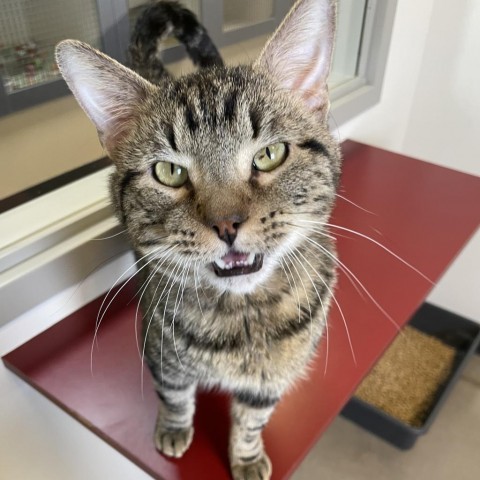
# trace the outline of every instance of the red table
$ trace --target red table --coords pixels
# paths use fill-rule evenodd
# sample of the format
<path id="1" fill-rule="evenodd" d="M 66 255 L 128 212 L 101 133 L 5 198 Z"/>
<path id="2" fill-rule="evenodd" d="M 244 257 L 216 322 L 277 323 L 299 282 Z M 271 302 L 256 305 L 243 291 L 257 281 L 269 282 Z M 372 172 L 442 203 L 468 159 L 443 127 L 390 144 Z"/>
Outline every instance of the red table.
<path id="1" fill-rule="evenodd" d="M 90 369 L 90 354 L 95 320 L 101 299 L 90 304 L 3 358 L 7 366 L 154 477 L 167 480 L 180 479 L 228 479 L 227 443 L 229 423 L 227 398 L 219 393 L 203 393 L 199 395 L 193 445 L 181 460 L 170 460 L 155 452 L 152 439 L 157 403 L 148 372 L 144 370 L 143 395 L 141 384 L 141 366 L 135 340 L 134 323 L 136 304 L 127 305 L 133 294 L 133 288 L 125 288 L 113 303 L 109 315 L 103 320 L 93 358 L 93 373 Z M 323 341 L 309 377 L 282 400 L 264 435 L 267 450 L 273 462 L 273 479 L 287 479 L 349 398 L 356 387 L 395 336 L 399 327 L 406 323 L 431 289 L 431 283 L 372 241 L 344 230 L 335 230 L 340 258 L 363 284 L 368 294 L 360 287 L 355 288 L 342 271 L 336 295 L 347 322 L 355 355 L 354 361 L 344 323 L 337 307 L 333 306 L 329 321 L 328 342 Z M 343 146 L 345 161 L 340 194 L 359 206 L 340 197 L 331 222 L 371 237 L 393 251 L 433 281 L 437 280 L 480 224 L 480 179 L 454 171 L 347 140 Z"/>

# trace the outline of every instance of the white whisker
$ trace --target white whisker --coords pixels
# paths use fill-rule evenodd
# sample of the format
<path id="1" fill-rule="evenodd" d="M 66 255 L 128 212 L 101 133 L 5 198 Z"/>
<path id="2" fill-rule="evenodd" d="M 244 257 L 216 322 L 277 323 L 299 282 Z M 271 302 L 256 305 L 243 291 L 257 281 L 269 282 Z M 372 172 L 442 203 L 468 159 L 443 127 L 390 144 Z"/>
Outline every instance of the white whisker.
<path id="1" fill-rule="evenodd" d="M 294 290 L 288 274 L 286 270 L 282 259 L 280 257 L 280 264 L 284 272 L 290 287 L 290 290 Z M 299 295 L 297 287 L 296 289 L 296 293 L 298 310 L 298 315 L 299 323 L 301 320 L 301 315 L 300 300 Z M 296 287 L 296 285 L 291 272 L 289 268 L 290 274 L 291 277 L 292 275 L 292 281 L 294 282 L 295 286 Z"/>
<path id="2" fill-rule="evenodd" d="M 322 282 L 329 292 L 339 311 L 344 325 L 347 336 L 348 341 L 352 355 L 355 364 L 356 366 L 357 362 L 352 343 L 346 319 L 342 309 L 335 296 L 333 292 L 320 274 L 311 264 L 303 254 L 298 250 L 297 251 L 302 257 L 306 261 Z"/>
<path id="3" fill-rule="evenodd" d="M 182 369 L 185 370 L 185 368 L 181 361 L 178 351 L 175 338 L 175 332 L 174 327 L 176 314 L 183 298 L 183 294 L 188 276 L 188 272 L 190 268 L 193 252 L 184 262 L 182 273 L 180 280 L 180 284 L 175 301 L 172 321 L 171 323 L 173 343 L 175 352 L 179 363 Z M 177 300 L 180 293 L 180 301 Z"/>
<path id="4" fill-rule="evenodd" d="M 309 242 L 319 248 L 335 262 L 343 268 L 352 276 L 368 297 L 374 304 L 386 317 L 395 327 L 398 332 L 401 330 L 399 326 L 395 321 L 385 310 L 375 299 L 368 290 L 352 271 L 348 267 L 322 246 L 308 237 L 304 236 L 307 240 Z"/>
<path id="5" fill-rule="evenodd" d="M 360 232 L 341 226 L 333 224 L 313 221 L 304 219 L 298 219 L 299 221 L 309 223 L 315 223 L 332 228 L 334 228 L 354 234 L 371 242 L 378 246 L 398 260 L 405 265 L 411 269 L 434 286 L 434 282 L 419 270 L 401 257 L 381 243 L 374 239 Z"/>
<path id="6" fill-rule="evenodd" d="M 140 306 L 141 300 L 149 285 L 154 277 L 167 260 L 172 257 L 172 251 L 174 250 L 174 246 L 171 246 L 168 250 L 164 252 L 165 256 L 161 262 L 152 272 L 144 283 L 140 288 L 141 290 L 143 287 L 143 290 L 138 303 L 137 306 L 135 318 L 136 322 L 138 317 Z M 157 292 L 161 282 L 168 268 L 175 260 L 172 258 L 165 271 L 160 278 L 154 291 L 149 305 L 144 313 L 143 311 L 143 316 L 146 317 L 150 310 L 154 301 L 155 296 Z"/>
<path id="7" fill-rule="evenodd" d="M 137 332 L 138 319 L 142 299 L 144 295 L 147 290 L 149 285 L 157 273 L 166 261 L 171 257 L 171 253 L 175 246 L 171 246 L 167 251 L 162 253 L 166 254 L 165 258 L 159 259 L 157 265 L 147 279 L 142 286 L 143 290 L 137 304 L 134 323 L 135 327 L 135 332 Z M 167 268 L 160 278 L 155 289 L 151 300 L 149 305 L 147 309 L 142 316 L 146 318 L 153 302 L 157 291 L 160 284 L 168 268 L 174 260 L 172 259 L 167 267 Z M 142 360 L 142 355 L 139 342 L 137 333 L 136 334 L 137 348 L 139 355 L 141 362 Z"/>
<path id="8" fill-rule="evenodd" d="M 302 285 L 305 295 L 309 312 L 310 322 L 310 336 L 312 337 L 313 320 L 312 317 L 311 306 L 309 300 L 308 294 L 304 283 L 302 278 L 295 264 L 295 258 L 292 259 L 292 255 L 293 253 L 291 249 L 288 249 L 288 251 L 285 255 L 287 258 L 291 263 L 296 272 L 299 279 Z"/>
<path id="9" fill-rule="evenodd" d="M 180 266 L 180 268 L 184 267 L 183 268 L 179 275 L 175 276 L 168 291 L 165 301 L 163 316 L 162 325 L 162 344 L 163 342 L 163 331 L 165 319 L 166 312 L 171 291 L 177 280 L 177 279 L 181 278 L 181 276 L 185 267 L 185 259 Z M 176 348 L 174 336 L 173 338 L 174 348 L 177 355 L 177 359 L 179 360 L 179 363 L 184 370 L 186 370 L 185 369 L 178 356 L 178 353 Z M 175 304 L 174 306 L 174 316 L 175 314 Z M 177 298 L 178 296 L 178 291 L 177 293 Z"/>
<path id="10" fill-rule="evenodd" d="M 297 260 L 300 265 L 304 270 L 310 281 L 315 291 L 320 302 L 323 314 L 326 337 L 326 358 L 325 362 L 324 375 L 326 375 L 328 366 L 329 350 L 329 343 L 328 322 L 328 318 L 326 310 L 320 294 L 318 291 L 317 287 L 310 274 L 303 263 L 297 257 L 295 252 L 302 253 L 296 247 L 294 251 L 291 252 Z"/>
<path id="11" fill-rule="evenodd" d="M 337 264 L 340 269 L 345 275 L 360 297 L 365 301 L 367 301 L 366 300 L 363 293 L 359 288 L 353 279 L 350 273 L 346 269 L 341 261 L 336 257 L 334 257 Z M 332 238 L 332 237 L 326 234 L 325 234 L 323 230 L 314 228 L 309 229 L 323 236 L 330 238 Z M 289 224 L 295 227 L 300 228 L 302 228 L 301 227 L 292 223 Z"/>
<path id="12" fill-rule="evenodd" d="M 300 296 L 295 278 L 288 264 L 288 262 L 285 262 L 285 265 L 287 268 L 293 281 L 296 293 L 298 309 L 298 312 L 299 322 L 301 322 L 301 303 Z"/>
<path id="13" fill-rule="evenodd" d="M 356 207 L 363 211 L 372 215 L 378 216 L 379 215 L 375 213 L 362 207 L 349 199 L 348 198 L 337 193 L 335 195 L 339 198 Z"/>
<path id="14" fill-rule="evenodd" d="M 92 376 L 93 374 L 93 354 L 94 348 L 97 338 L 98 333 L 101 323 L 109 308 L 112 303 L 118 295 L 134 276 L 150 262 L 154 259 L 148 261 L 145 265 L 135 271 L 125 282 L 118 290 L 113 297 L 109 302 L 103 311 L 103 312 L 100 316 L 100 313 L 109 295 L 118 283 L 132 268 L 136 267 L 138 263 L 147 257 L 156 253 L 161 247 L 158 248 L 158 249 L 145 255 L 138 260 L 132 265 L 125 270 L 117 279 L 109 290 L 102 301 L 101 305 L 100 305 L 95 324 L 95 329 L 90 354 L 90 366 Z"/>
<path id="15" fill-rule="evenodd" d="M 175 265 L 172 270 L 159 297 L 153 310 L 144 333 L 144 338 L 142 351 L 141 372 L 141 382 L 142 398 L 143 396 L 143 378 L 144 360 L 148 333 L 156 311 L 163 297 L 163 295 L 170 282 L 172 276 L 180 266 L 179 262 L 175 262 Z M 161 341 L 160 352 L 161 374 L 161 378 L 163 382 L 163 343 L 165 315 L 165 309 L 164 311 L 161 328 Z M 171 264 L 174 260 L 173 258 Z M 166 309 L 166 303 L 165 306 Z"/>
<path id="16" fill-rule="evenodd" d="M 194 279 L 195 291 L 199 307 L 201 314 L 203 319 L 205 319 L 203 311 L 199 297 L 198 290 L 197 282 L 197 278 L 198 270 L 197 272 L 198 264 L 198 259 L 195 263 L 194 268 Z"/>
<path id="17" fill-rule="evenodd" d="M 110 239 L 120 235 L 128 231 L 125 229 L 120 231 L 119 232 L 109 236 L 105 237 L 93 238 L 92 241 L 100 241 Z"/>

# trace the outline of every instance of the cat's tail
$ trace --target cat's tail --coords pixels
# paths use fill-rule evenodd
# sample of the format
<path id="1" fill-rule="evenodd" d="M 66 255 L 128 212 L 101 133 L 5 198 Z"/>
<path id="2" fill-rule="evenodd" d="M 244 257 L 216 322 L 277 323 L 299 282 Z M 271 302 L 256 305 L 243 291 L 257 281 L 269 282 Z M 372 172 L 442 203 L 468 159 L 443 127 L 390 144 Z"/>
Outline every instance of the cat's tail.
<path id="1" fill-rule="evenodd" d="M 189 55 L 194 64 L 200 67 L 223 66 L 223 61 L 216 47 L 210 38 L 205 28 L 199 22 L 193 12 L 183 7 L 176 1 L 156 1 L 146 7 L 137 20 L 132 34 L 129 48 L 130 66 L 145 78 L 153 82 L 158 82 L 162 77 L 169 76 L 158 56 L 158 44 L 172 33 L 184 45 Z"/>

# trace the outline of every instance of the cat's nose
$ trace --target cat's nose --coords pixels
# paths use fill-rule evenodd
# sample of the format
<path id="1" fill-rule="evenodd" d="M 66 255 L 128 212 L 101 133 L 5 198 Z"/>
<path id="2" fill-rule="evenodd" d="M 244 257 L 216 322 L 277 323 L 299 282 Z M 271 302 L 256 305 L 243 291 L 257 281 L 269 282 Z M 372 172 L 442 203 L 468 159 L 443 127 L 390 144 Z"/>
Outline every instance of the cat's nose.
<path id="1" fill-rule="evenodd" d="M 216 232 L 219 238 L 225 242 L 230 246 L 232 246 L 237 236 L 238 229 L 243 221 L 244 220 L 240 217 L 235 216 L 235 217 L 220 219 L 212 222 L 211 226 Z"/>

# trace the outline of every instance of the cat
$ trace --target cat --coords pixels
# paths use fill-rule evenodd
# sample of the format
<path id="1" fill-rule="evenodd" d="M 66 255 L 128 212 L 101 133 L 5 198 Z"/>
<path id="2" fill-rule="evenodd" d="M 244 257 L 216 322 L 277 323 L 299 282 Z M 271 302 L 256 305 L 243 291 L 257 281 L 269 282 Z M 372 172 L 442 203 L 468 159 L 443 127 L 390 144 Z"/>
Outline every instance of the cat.
<path id="1" fill-rule="evenodd" d="M 79 103 L 96 127 L 102 144 L 115 166 L 111 181 L 112 200 L 121 223 L 125 226 L 137 259 L 137 275 L 142 276 L 143 349 L 160 402 L 154 437 L 156 448 L 166 456 L 181 457 L 193 439 L 193 420 L 196 388 L 219 388 L 232 394 L 229 460 L 233 479 L 269 479 L 273 468 L 262 443 L 262 431 L 282 396 L 305 371 L 322 338 L 336 280 L 334 243 L 325 226 L 333 208 L 342 162 L 339 146 L 328 131 L 329 101 L 327 83 L 335 34 L 336 4 L 334 0 L 298 0 L 252 65 L 225 67 L 213 43 L 192 14 L 174 2 L 154 3 L 137 23 L 130 48 L 130 64 L 139 74 L 79 41 L 65 40 L 56 47 L 58 67 Z M 186 44 L 200 70 L 182 77 L 172 78 L 157 59 L 157 39 L 172 30 Z"/>

